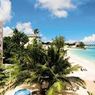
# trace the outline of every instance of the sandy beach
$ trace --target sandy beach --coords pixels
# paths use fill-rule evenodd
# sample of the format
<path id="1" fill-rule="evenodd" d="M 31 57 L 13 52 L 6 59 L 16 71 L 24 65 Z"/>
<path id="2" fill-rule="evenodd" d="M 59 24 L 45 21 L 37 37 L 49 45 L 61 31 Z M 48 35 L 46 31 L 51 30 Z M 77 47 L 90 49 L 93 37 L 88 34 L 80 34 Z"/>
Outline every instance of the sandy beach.
<path id="1" fill-rule="evenodd" d="M 69 53 L 67 53 L 70 58 L 69 61 L 73 64 L 71 65 L 79 64 L 77 65 L 82 66 L 82 70 L 79 71 L 72 74 L 70 75 L 73 76 L 77 76 L 84 80 L 86 83 L 86 85 L 87 89 L 83 89 L 81 87 L 79 92 L 78 90 L 79 94 L 80 95 L 88 95 L 87 92 L 88 91 L 92 93 L 94 94 L 92 95 L 95 95 L 95 82 L 94 84 L 95 78 L 95 67 L 94 63 L 90 62 L 87 60 L 79 57 L 73 54 L 69 51 L 67 52 Z"/>

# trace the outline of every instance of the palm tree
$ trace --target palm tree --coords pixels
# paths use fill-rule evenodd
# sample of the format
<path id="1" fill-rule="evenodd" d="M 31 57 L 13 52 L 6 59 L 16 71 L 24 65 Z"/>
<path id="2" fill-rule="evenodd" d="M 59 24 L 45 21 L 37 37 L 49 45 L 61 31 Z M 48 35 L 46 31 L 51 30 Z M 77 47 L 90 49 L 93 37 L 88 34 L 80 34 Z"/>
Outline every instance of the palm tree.
<path id="1" fill-rule="evenodd" d="M 36 36 L 39 32 L 39 29 L 35 28 L 37 29 L 34 29 L 34 33 Z"/>
<path id="2" fill-rule="evenodd" d="M 61 37 L 56 37 L 53 41 L 53 45 L 55 46 L 51 46 L 48 50 L 48 59 L 49 57 L 48 64 L 50 66 L 48 66 L 51 72 L 52 76 L 50 76 L 51 80 L 52 81 L 48 80 L 50 81 L 50 85 L 49 89 L 47 93 L 49 95 L 56 95 L 54 94 L 58 92 L 59 93 L 63 91 L 64 88 L 66 90 L 68 87 L 73 90 L 74 86 L 73 88 L 73 85 L 85 87 L 85 82 L 81 79 L 78 77 L 68 76 L 69 74 L 74 72 L 75 71 L 76 71 L 81 67 L 77 65 L 73 66 L 68 62 L 68 58 L 64 57 L 66 56 L 66 51 L 64 49 L 65 42 L 64 41 L 64 37 L 63 37 L 59 36 Z"/>
<path id="3" fill-rule="evenodd" d="M 0 88 L 3 87 L 4 83 L 5 84 L 4 80 L 6 77 L 4 73 L 3 74 L 4 68 L 4 67 L 1 63 L 0 65 Z"/>
<path id="4" fill-rule="evenodd" d="M 55 95 L 56 92 L 62 92 L 63 90 L 68 88 L 68 87 L 73 89 L 73 85 L 80 86 L 84 87 L 85 83 L 85 82 L 78 77 L 68 76 L 71 73 L 78 70 L 80 66 L 77 65 L 73 66 L 68 62 L 68 58 L 64 57 L 66 56 L 66 52 L 64 49 L 64 37 L 56 37 L 53 41 L 53 42 L 47 50 L 41 46 L 43 45 L 35 39 L 34 40 L 33 44 L 28 46 L 26 50 L 24 47 L 24 45 L 28 40 L 25 41 L 24 39 L 28 37 L 24 36 L 23 35 L 25 34 L 20 34 L 16 29 L 15 32 L 13 36 L 11 41 L 13 46 L 12 51 L 12 55 L 10 58 L 12 63 L 14 63 L 14 64 L 10 66 L 5 70 L 12 76 L 9 76 L 9 80 L 12 84 L 11 87 L 14 87 L 20 84 L 25 83 L 31 83 L 29 84 L 35 83 L 39 83 L 41 86 L 41 91 L 42 95 Z M 9 86 L 7 83 L 6 85 L 9 87 Z M 4 56 L 7 57 L 9 56 Z"/>
<path id="5" fill-rule="evenodd" d="M 62 36 L 57 37 L 57 35 L 53 41 L 53 43 L 57 49 L 59 49 L 64 48 L 65 44 L 64 37 Z"/>
<path id="6" fill-rule="evenodd" d="M 24 45 L 28 42 L 28 38 L 27 35 L 26 35 L 22 32 L 20 32 L 16 29 L 14 29 L 13 36 L 11 37 L 4 37 L 3 42 L 3 46 L 4 54 L 3 52 L 4 59 L 4 63 L 11 64 L 12 64 L 11 60 L 13 55 L 15 54 L 19 56 L 17 57 L 20 57 L 24 51 Z"/>
<path id="7" fill-rule="evenodd" d="M 35 82 L 41 84 L 41 87 L 42 95 L 45 95 L 47 93 L 49 95 L 54 95 L 54 93 L 59 92 L 60 92 L 64 89 L 67 89 L 68 87 L 72 89 L 73 91 L 73 85 L 80 86 L 84 87 L 85 83 L 85 82 L 78 77 L 69 76 L 67 76 L 71 73 L 78 70 L 81 67 L 77 65 L 73 66 L 68 62 L 68 58 L 65 58 L 66 51 L 64 49 L 60 49 L 64 47 L 64 42 L 57 38 L 59 41 L 58 43 L 57 41 L 58 45 L 60 41 L 61 46 L 60 47 L 56 44 L 51 45 L 48 49 L 49 50 L 46 50 L 41 47 L 39 47 L 39 44 L 37 42 L 32 45 L 29 47 L 28 48 L 30 49 L 28 54 L 31 59 L 30 63 L 28 65 L 30 64 L 30 66 L 26 68 L 26 72 L 28 68 L 28 76 L 23 78 L 24 80 L 25 81 L 31 83 Z M 53 44 L 55 41 L 54 39 L 54 41 Z M 20 77 L 22 80 L 21 76 Z M 55 90 L 56 87 L 56 92 Z"/>
<path id="8" fill-rule="evenodd" d="M 7 81 L 8 75 L 7 76 L 5 72 L 5 68 L 4 64 L 0 64 L 0 95 L 4 95 L 4 89 Z"/>

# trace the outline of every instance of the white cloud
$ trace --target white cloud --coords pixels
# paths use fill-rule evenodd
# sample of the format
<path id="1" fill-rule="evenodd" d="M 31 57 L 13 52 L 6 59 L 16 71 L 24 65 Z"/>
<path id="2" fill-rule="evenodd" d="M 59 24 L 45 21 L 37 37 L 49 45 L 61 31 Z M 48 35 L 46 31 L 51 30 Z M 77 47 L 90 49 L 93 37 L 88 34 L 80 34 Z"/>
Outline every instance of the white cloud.
<path id="1" fill-rule="evenodd" d="M 17 23 L 16 27 L 18 30 L 27 34 L 32 34 L 33 32 L 32 25 L 31 27 L 31 22 L 27 22 L 23 23 L 19 22 L 20 23 Z"/>
<path id="2" fill-rule="evenodd" d="M 66 43 L 72 43 L 70 44 L 77 42 L 77 40 L 67 40 Z"/>
<path id="3" fill-rule="evenodd" d="M 6 26 L 8 27 L 4 27 L 3 30 L 3 37 L 10 36 L 14 35 L 13 34 L 13 31 L 10 27 Z"/>
<path id="4" fill-rule="evenodd" d="M 42 41 L 45 42 L 50 42 L 51 40 L 44 36 L 40 36 L 42 37 Z"/>
<path id="5" fill-rule="evenodd" d="M 2 22 L 2 23 L 10 20 L 11 18 L 11 1 L 9 0 L 0 0 L 0 22 Z"/>
<path id="6" fill-rule="evenodd" d="M 90 36 L 85 37 L 82 41 L 87 44 L 95 44 L 95 34 L 93 34 Z"/>
<path id="7" fill-rule="evenodd" d="M 73 1 L 71 0 L 37 0 L 37 2 L 35 6 L 38 7 L 46 9 L 50 12 L 53 14 L 51 15 L 53 15 L 60 18 L 65 17 L 69 16 L 68 15 L 68 10 L 75 9 L 77 6 L 73 4 Z"/>
<path id="8" fill-rule="evenodd" d="M 24 23 L 17 23 L 16 27 L 18 30 L 27 34 L 32 34 L 33 32 L 33 28 L 32 30 L 31 23 L 30 22 L 26 22 Z M 9 27 L 7 26 L 3 28 L 3 37 L 8 36 L 12 36 L 13 34 L 13 30 Z"/>

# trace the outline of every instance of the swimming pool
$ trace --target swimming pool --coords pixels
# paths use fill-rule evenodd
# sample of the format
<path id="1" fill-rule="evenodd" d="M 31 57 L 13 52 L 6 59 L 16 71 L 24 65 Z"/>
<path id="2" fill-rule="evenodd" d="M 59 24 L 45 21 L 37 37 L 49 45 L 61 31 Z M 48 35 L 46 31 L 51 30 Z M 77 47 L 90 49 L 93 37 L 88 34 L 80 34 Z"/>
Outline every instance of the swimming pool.
<path id="1" fill-rule="evenodd" d="M 32 93 L 27 89 L 23 89 L 16 91 L 14 95 L 32 95 Z"/>

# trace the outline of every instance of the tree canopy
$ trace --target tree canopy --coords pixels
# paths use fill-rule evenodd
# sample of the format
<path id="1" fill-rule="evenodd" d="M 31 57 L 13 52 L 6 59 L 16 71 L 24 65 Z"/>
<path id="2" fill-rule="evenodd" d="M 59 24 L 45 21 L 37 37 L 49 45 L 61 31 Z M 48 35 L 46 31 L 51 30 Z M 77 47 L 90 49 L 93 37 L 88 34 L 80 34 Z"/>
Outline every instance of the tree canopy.
<path id="1" fill-rule="evenodd" d="M 85 44 L 82 42 L 78 42 L 80 43 L 76 43 L 76 47 L 81 48 L 85 48 Z"/>
<path id="2" fill-rule="evenodd" d="M 83 80 L 78 77 L 68 76 L 71 73 L 78 70 L 81 67 L 77 65 L 73 66 L 69 62 L 67 57 L 66 56 L 66 50 L 64 50 L 65 43 L 64 38 L 65 37 L 60 36 L 55 38 L 52 42 L 48 48 L 49 49 L 43 48 L 42 42 L 38 42 L 35 38 L 33 41 L 33 44 L 27 46 L 27 48 L 24 47 L 24 46 L 28 41 L 28 37 L 22 32 L 20 32 L 16 29 L 14 29 L 14 33 L 12 37 L 4 37 L 4 62 L 11 65 L 6 67 L 5 73 L 10 76 L 7 77 L 6 87 L 14 87 L 21 84 L 26 83 L 28 83 L 32 85 L 32 83 L 39 83 L 41 86 L 41 93 L 43 93 L 43 95 L 55 95 L 56 91 L 58 92 L 62 92 L 64 89 L 71 88 L 73 91 L 73 83 L 75 87 L 76 86 L 80 86 L 84 87 L 85 83 Z M 12 85 L 9 85 L 10 84 Z"/>

